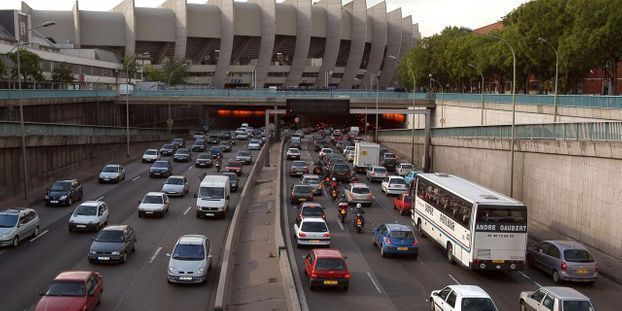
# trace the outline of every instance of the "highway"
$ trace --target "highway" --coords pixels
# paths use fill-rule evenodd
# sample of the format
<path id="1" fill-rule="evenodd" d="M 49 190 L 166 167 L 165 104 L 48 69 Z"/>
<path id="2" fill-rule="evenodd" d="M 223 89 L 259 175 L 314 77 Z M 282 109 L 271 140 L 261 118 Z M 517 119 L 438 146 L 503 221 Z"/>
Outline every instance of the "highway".
<path id="1" fill-rule="evenodd" d="M 35 239 L 23 241 L 16 249 L 0 249 L 0 273 L 3 285 L 0 295 L 3 310 L 33 310 L 39 298 L 38 293 L 45 291 L 49 283 L 58 273 L 68 270 L 94 270 L 102 273 L 105 287 L 101 304 L 97 310 L 207 310 L 213 303 L 217 285 L 223 243 L 241 189 L 231 195 L 230 209 L 225 219 L 199 219 L 195 216 L 193 195 L 198 187 L 200 174 L 205 170 L 210 174 L 216 174 L 215 168 L 194 168 L 194 161 L 198 153 L 193 153 L 193 161 L 186 163 L 172 161 L 172 157 L 167 157 L 173 164 L 173 175 L 185 175 L 190 183 L 190 193 L 181 198 L 174 197 L 168 214 L 161 218 L 139 218 L 136 211 L 139 201 L 148 191 L 160 191 L 165 179 L 150 178 L 148 172 L 150 165 L 135 161 L 126 165 L 127 178 L 119 184 L 98 184 L 97 177 L 83 183 L 84 200 L 103 200 L 108 204 L 110 212 L 109 224 L 129 224 L 134 228 L 137 236 L 136 252 L 131 254 L 125 264 L 95 265 L 88 262 L 87 255 L 94 233 L 70 233 L 67 229 L 69 216 L 79 202 L 70 207 L 45 207 L 43 202 L 30 206 L 37 211 L 41 220 L 41 234 Z M 209 273 L 207 284 L 186 286 L 167 283 L 168 255 L 179 237 L 184 234 L 205 234 L 211 240 L 214 264 Z M 238 141 L 232 152 L 224 153 L 223 164 L 238 150 L 246 148 L 247 141 Z M 245 166 L 239 185 L 243 186 L 251 166 Z M 253 162 L 259 151 L 253 151 Z M 67 177 L 72 177 L 68 171 Z"/>
<path id="2" fill-rule="evenodd" d="M 326 210 L 328 227 L 331 233 L 331 248 L 339 249 L 346 257 L 351 276 L 349 291 L 322 289 L 311 292 L 308 288 L 303 267 L 303 257 L 309 250 L 293 248 L 298 273 L 310 310 L 329 310 L 337 304 L 344 310 L 430 310 L 428 299 L 431 291 L 453 284 L 478 285 L 491 295 L 500 310 L 519 310 L 519 295 L 521 291 L 532 291 L 541 286 L 554 286 L 550 276 L 538 270 L 527 268 L 523 272 L 503 273 L 491 272 L 485 273 L 473 272 L 447 262 L 444 251 L 430 240 L 417 234 L 419 245 L 419 259 L 389 257 L 382 258 L 378 248 L 372 245 L 371 236 L 372 228 L 384 223 L 400 223 L 413 227 L 409 216 L 401 216 L 392 207 L 392 197 L 387 197 L 381 192 L 379 183 L 372 183 L 370 187 L 374 196 L 372 207 L 366 208 L 366 223 L 363 233 L 357 234 L 350 222 L 343 225 L 338 222 L 336 205 L 327 195 L 315 196 L 314 201 L 321 203 Z M 591 298 L 597 310 L 618 310 L 619 295 L 622 291 L 622 286 L 600 276 L 594 285 L 566 284 L 561 285 L 573 287 Z M 293 232 L 293 225 L 295 217 L 295 207 L 289 204 L 287 197 L 289 187 L 299 181 L 299 177 L 293 178 L 288 176 L 289 162 L 283 156 L 283 196 L 282 201 L 289 224 L 288 242 L 295 246 L 295 236 Z M 319 156 L 313 150 L 310 136 L 305 136 L 301 153 L 301 159 L 308 162 L 310 169 Z M 370 185 L 363 175 L 359 175 L 360 180 Z"/>

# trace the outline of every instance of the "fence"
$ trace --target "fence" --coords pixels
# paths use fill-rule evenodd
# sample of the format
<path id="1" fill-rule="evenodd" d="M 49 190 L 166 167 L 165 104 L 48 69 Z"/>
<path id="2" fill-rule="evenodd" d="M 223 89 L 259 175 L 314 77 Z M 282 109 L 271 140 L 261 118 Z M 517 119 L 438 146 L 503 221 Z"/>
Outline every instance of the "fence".
<path id="1" fill-rule="evenodd" d="M 125 127 L 92 126 L 65 124 L 41 123 L 24 122 L 27 137 L 28 136 L 115 136 L 123 136 L 127 134 Z M 0 121 L 0 137 L 15 136 L 21 136 L 21 126 L 20 122 L 8 121 Z M 167 129 L 137 128 L 129 128 L 130 135 L 168 135 Z"/>
<path id="2" fill-rule="evenodd" d="M 0 90 L 0 100 L 5 99 L 34 99 L 57 98 L 65 98 L 88 97 L 116 97 L 118 93 L 114 90 L 53 90 L 41 89 L 33 90 L 29 89 L 17 90 L 8 90 Z"/>

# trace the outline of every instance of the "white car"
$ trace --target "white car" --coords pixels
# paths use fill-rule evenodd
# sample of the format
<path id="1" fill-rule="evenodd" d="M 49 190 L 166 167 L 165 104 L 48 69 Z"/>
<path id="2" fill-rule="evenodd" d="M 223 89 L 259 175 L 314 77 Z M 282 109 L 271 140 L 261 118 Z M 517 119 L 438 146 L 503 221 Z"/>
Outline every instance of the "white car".
<path id="1" fill-rule="evenodd" d="M 260 141 L 256 139 L 252 139 L 248 144 L 247 149 L 250 150 L 260 150 L 261 148 L 261 143 Z"/>
<path id="2" fill-rule="evenodd" d="M 395 170 L 396 174 L 401 176 L 405 176 L 409 174 L 410 172 L 414 170 L 414 166 L 412 164 L 408 163 L 400 163 L 396 166 Z"/>
<path id="3" fill-rule="evenodd" d="M 237 134 L 235 138 L 237 140 L 248 140 L 248 134 L 245 132 L 238 132 L 236 131 Z"/>
<path id="4" fill-rule="evenodd" d="M 391 194 L 395 194 L 396 195 L 401 194 L 408 193 L 409 189 L 408 185 L 406 183 L 404 178 L 400 176 L 392 175 L 387 177 L 382 181 L 381 188 L 382 192 L 384 192 L 387 196 Z"/>
<path id="5" fill-rule="evenodd" d="M 123 180 L 125 180 L 126 172 L 123 166 L 116 164 L 112 164 L 110 165 L 106 165 L 101 171 L 99 175 L 99 183 L 111 182 L 115 182 L 117 183 Z"/>
<path id="6" fill-rule="evenodd" d="M 372 205 L 373 197 L 372 193 L 370 189 L 366 184 L 362 183 L 352 183 L 344 190 L 344 194 L 346 199 L 348 203 L 357 203 L 366 204 L 370 206 Z"/>
<path id="7" fill-rule="evenodd" d="M 346 161 L 351 162 L 355 161 L 354 160 L 354 151 L 352 150 L 347 150 L 345 154 Z"/>
<path id="8" fill-rule="evenodd" d="M 347 146 L 343 149 L 343 153 L 345 156 L 347 152 L 350 151 L 354 152 L 355 148 L 355 146 Z"/>
<path id="9" fill-rule="evenodd" d="M 370 182 L 374 182 L 376 180 L 382 180 L 386 177 L 388 173 L 386 168 L 381 166 L 373 166 L 369 168 L 368 168 L 366 173 L 366 177 Z"/>
<path id="10" fill-rule="evenodd" d="M 299 160 L 300 158 L 300 150 L 297 148 L 288 148 L 287 153 L 287 159 Z"/>
<path id="11" fill-rule="evenodd" d="M 167 213 L 170 207 L 170 201 L 168 197 L 165 193 L 161 192 L 148 192 L 144 197 L 142 201 L 139 201 L 138 212 L 139 217 L 143 217 L 147 215 L 160 215 L 162 218 L 166 212 Z"/>
<path id="12" fill-rule="evenodd" d="M 581 310 L 591 311 L 595 310 L 594 306 L 589 298 L 573 288 L 567 287 L 548 286 L 546 287 L 542 287 L 535 291 L 525 292 L 520 292 L 520 310 L 550 310 L 554 311 Z"/>
<path id="13" fill-rule="evenodd" d="M 142 162 L 145 163 L 149 163 L 154 162 L 161 159 L 161 156 L 158 150 L 156 149 L 147 149 L 144 153 L 142 157 Z"/>
<path id="14" fill-rule="evenodd" d="M 109 212 L 107 205 L 102 201 L 86 201 L 76 207 L 69 219 L 68 230 L 71 232 L 81 230 L 90 230 L 99 231 L 99 229 L 104 227 L 108 224 Z"/>
<path id="15" fill-rule="evenodd" d="M 208 272 L 211 268 L 212 264 L 211 244 L 206 235 L 188 234 L 180 237 L 174 247 L 169 260 L 167 278 L 169 283 L 203 283 L 207 282 Z"/>
<path id="16" fill-rule="evenodd" d="M 297 246 L 300 247 L 304 245 L 319 246 L 323 246 L 330 247 L 330 233 L 327 225 L 324 219 L 320 217 L 305 217 L 295 223 L 294 228 L 297 240 Z"/>
<path id="17" fill-rule="evenodd" d="M 188 193 L 189 189 L 189 184 L 187 178 L 183 176 L 179 176 L 170 176 L 165 182 L 162 188 L 162 192 L 170 196 L 183 196 Z"/>
<path id="18" fill-rule="evenodd" d="M 333 153 L 333 150 L 330 148 L 322 148 L 319 153 L 319 157 L 322 158 L 327 154 L 329 153 Z"/>
<path id="19" fill-rule="evenodd" d="M 430 301 L 430 311 L 451 311 L 474 310 L 482 310 L 497 311 L 498 309 L 492 299 L 484 290 L 477 286 L 471 285 L 451 285 L 440 290 L 432 291 L 429 301 Z"/>

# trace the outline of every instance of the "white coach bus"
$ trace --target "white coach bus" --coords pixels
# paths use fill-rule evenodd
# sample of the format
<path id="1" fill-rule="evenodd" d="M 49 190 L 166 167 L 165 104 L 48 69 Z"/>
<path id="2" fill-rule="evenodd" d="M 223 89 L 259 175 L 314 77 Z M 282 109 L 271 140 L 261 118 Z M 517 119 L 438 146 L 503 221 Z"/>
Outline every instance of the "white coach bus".
<path id="1" fill-rule="evenodd" d="M 456 176 L 442 173 L 425 173 L 417 175 L 415 207 L 411 217 L 414 224 L 420 231 L 434 240 L 446 250 L 448 262 L 458 263 L 472 270 L 487 270 L 516 271 L 523 270 L 527 243 L 527 208 L 523 203 Z"/>

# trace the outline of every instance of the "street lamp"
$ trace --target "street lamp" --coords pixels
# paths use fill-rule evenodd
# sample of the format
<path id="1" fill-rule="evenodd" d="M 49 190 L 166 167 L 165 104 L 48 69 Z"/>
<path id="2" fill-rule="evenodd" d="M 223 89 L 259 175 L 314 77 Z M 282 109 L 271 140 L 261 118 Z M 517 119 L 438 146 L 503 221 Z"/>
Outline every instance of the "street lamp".
<path id="1" fill-rule="evenodd" d="M 511 44 L 506 40 L 498 36 L 486 33 L 476 33 L 476 34 L 492 38 L 500 41 L 507 45 L 510 50 L 512 54 L 513 62 L 513 71 L 512 94 L 512 113 L 511 136 L 511 150 L 510 187 L 510 196 L 513 197 L 514 183 L 514 173 L 515 151 L 515 126 L 516 104 L 516 56 L 515 51 Z M 461 27 L 460 30 L 467 33 L 473 33 L 473 30 L 465 27 Z"/>
<path id="2" fill-rule="evenodd" d="M 374 140 L 377 144 L 378 142 L 378 137 L 379 117 L 379 112 L 378 114 L 379 106 L 379 81 L 377 77 L 376 77 L 374 73 L 373 72 L 370 76 L 371 83 L 373 89 L 373 80 L 375 77 L 376 83 L 376 114 L 375 127 Z"/>
<path id="3" fill-rule="evenodd" d="M 468 64 L 469 67 L 474 69 L 477 70 L 481 77 L 481 114 L 480 118 L 481 120 L 480 125 L 484 126 L 484 108 L 485 110 L 484 101 L 484 82 L 485 82 L 483 73 L 478 67 L 473 64 L 469 63 L 471 64 Z"/>
<path id="4" fill-rule="evenodd" d="M 47 21 L 36 27 L 28 29 L 20 35 L 16 44 L 17 71 L 18 87 L 20 94 L 18 99 L 20 111 L 21 142 L 22 148 L 22 160 L 24 177 L 23 179 L 24 195 L 24 199 L 27 200 L 28 196 L 28 171 L 26 155 L 26 143 L 25 138 L 26 134 L 24 120 L 23 104 L 21 98 L 21 79 L 20 56 L 20 49 L 19 47 L 24 36 L 30 32 L 38 29 L 55 25 L 55 21 Z"/>
<path id="5" fill-rule="evenodd" d="M 173 123 L 174 122 L 172 118 L 171 107 L 170 95 L 169 93 L 168 100 L 168 117 L 167 121 L 168 133 L 170 135 L 172 131 Z M 169 74 L 167 86 L 170 87 L 173 74 L 177 71 L 183 68 L 186 68 L 190 65 L 187 63 L 185 63 L 176 68 Z"/>
<path id="6" fill-rule="evenodd" d="M 414 148 L 415 144 L 415 114 L 414 114 L 416 107 L 416 78 L 412 69 L 410 66 L 406 66 L 412 78 L 413 82 L 413 102 L 412 107 L 413 111 L 412 118 L 412 122 L 411 127 L 412 125 L 411 136 L 411 160 L 414 166 L 415 156 L 415 152 Z M 395 60 L 398 65 L 402 64 L 400 60 L 396 57 L 392 55 L 387 56 L 391 59 Z"/>
<path id="7" fill-rule="evenodd" d="M 558 122 L 557 121 L 558 110 L 557 106 L 558 86 L 558 80 L 559 58 L 558 53 L 556 49 L 556 48 L 545 39 L 541 37 L 538 37 L 538 42 L 542 43 L 550 47 L 554 52 L 556 59 L 555 79 L 554 88 L 554 123 Z"/>

